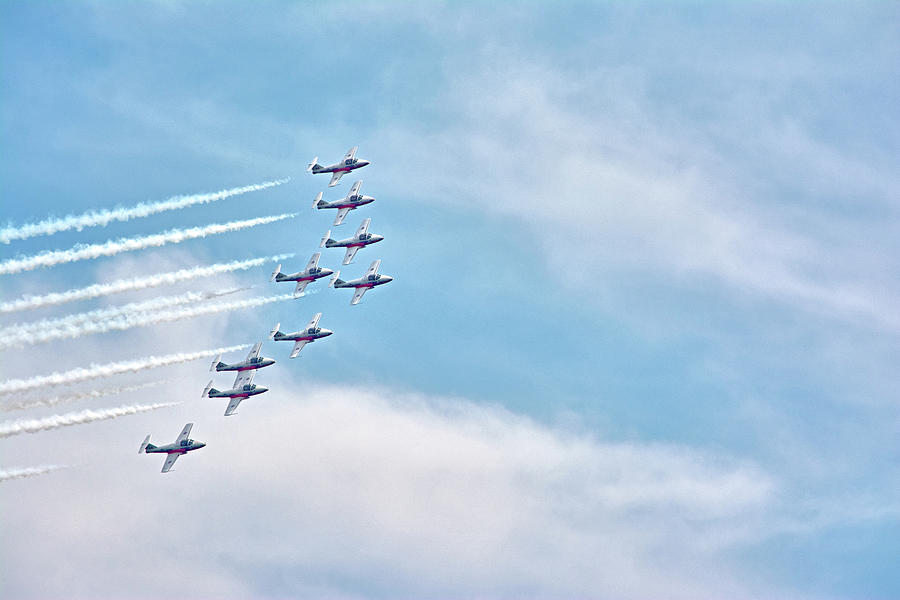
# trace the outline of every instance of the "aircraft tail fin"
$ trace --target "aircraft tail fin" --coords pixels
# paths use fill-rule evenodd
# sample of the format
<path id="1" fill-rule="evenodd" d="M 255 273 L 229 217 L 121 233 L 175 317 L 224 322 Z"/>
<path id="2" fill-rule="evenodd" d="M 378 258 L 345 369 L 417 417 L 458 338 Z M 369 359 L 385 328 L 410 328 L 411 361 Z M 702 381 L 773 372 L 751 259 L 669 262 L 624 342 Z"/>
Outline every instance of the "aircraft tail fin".
<path id="1" fill-rule="evenodd" d="M 151 438 L 151 434 L 148 434 L 143 441 L 138 452 L 139 454 L 144 453 L 147 448 L 154 448 L 156 447 L 149 443 Z"/>
<path id="2" fill-rule="evenodd" d="M 329 283 L 329 287 L 331 287 L 344 284 L 345 282 L 339 278 L 340 272 L 338 269 L 333 275 Z"/>
<path id="3" fill-rule="evenodd" d="M 210 372 L 217 370 L 216 368 L 221 365 L 225 365 L 221 361 L 222 354 L 221 353 L 216 356 L 216 358 L 211 362 Z"/>
<path id="4" fill-rule="evenodd" d="M 281 334 L 280 330 L 279 332 L 280 326 L 280 322 L 273 327 L 269 334 L 269 338 L 274 340 L 278 334 Z"/>
<path id="5" fill-rule="evenodd" d="M 318 158 L 316 155 L 309 164 L 306 169 L 307 172 L 314 173 L 316 168 L 321 166 L 318 163 Z"/>
<path id="6" fill-rule="evenodd" d="M 272 273 L 270 277 L 270 282 L 279 281 L 278 276 L 281 275 L 281 264 L 280 262 Z"/>
<path id="7" fill-rule="evenodd" d="M 205 388 L 201 396 L 202 397 L 207 397 L 211 393 L 216 393 L 219 391 L 212 387 L 213 382 L 211 379 Z"/>
<path id="8" fill-rule="evenodd" d="M 322 192 L 319 192 L 315 197 L 312 206 L 314 208 L 320 208 L 326 204 L 323 200 L 322 197 L 323 196 Z"/>
<path id="9" fill-rule="evenodd" d="M 331 230 L 328 230 L 323 236 L 320 242 L 320 248 L 325 247 L 332 247 L 327 244 L 332 244 L 336 241 L 330 238 L 331 234 Z"/>

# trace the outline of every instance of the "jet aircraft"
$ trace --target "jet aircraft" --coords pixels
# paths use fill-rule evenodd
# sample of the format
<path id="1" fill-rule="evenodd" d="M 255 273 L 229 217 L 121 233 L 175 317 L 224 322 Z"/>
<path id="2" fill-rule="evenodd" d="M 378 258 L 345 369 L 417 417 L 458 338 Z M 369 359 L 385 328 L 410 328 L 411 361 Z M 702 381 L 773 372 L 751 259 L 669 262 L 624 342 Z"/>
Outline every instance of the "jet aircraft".
<path id="1" fill-rule="evenodd" d="M 358 145 L 349 150 L 342 161 L 329 166 L 323 166 L 318 163 L 318 157 L 315 157 L 307 167 L 307 171 L 314 174 L 323 173 L 332 173 L 332 178 L 328 186 L 332 187 L 336 185 L 343 175 L 353 170 L 369 165 L 369 161 L 355 158 Z"/>
<path id="2" fill-rule="evenodd" d="M 246 370 L 244 371 L 239 371 L 234 382 L 232 389 L 220 391 L 212 387 L 213 381 L 209 382 L 203 392 L 201 397 L 218 398 L 231 398 L 224 414 L 226 416 L 231 416 L 241 402 L 248 397 L 266 392 L 268 388 L 256 385 L 251 383 L 257 370 Z"/>
<path id="3" fill-rule="evenodd" d="M 163 473 L 169 472 L 178 457 L 190 451 L 205 447 L 205 443 L 193 440 L 188 438 L 194 423 L 187 423 L 179 435 L 176 441 L 170 444 L 159 446 L 150 443 L 151 435 L 148 434 L 140 446 L 139 453 L 166 453 L 167 457 L 161 471 Z"/>
<path id="4" fill-rule="evenodd" d="M 322 194 L 320 191 L 316 196 L 313 203 L 313 207 L 319 209 L 324 209 L 337 208 L 338 210 L 333 225 L 338 226 L 342 223 L 349 211 L 370 203 L 375 201 L 374 197 L 359 194 L 359 189 L 362 183 L 362 179 L 354 183 L 346 197 L 344 199 L 328 202 L 322 200 Z"/>
<path id="5" fill-rule="evenodd" d="M 318 323 L 322 315 L 321 312 L 315 314 L 304 330 L 286 334 L 280 331 L 280 323 L 276 324 L 270 333 L 271 340 L 280 341 L 294 341 L 295 343 L 289 358 L 295 358 L 306 344 L 325 337 L 332 335 L 334 331 L 318 327 Z"/>
<path id="6" fill-rule="evenodd" d="M 366 218 L 362 223 L 354 236 L 343 240 L 337 241 L 330 238 L 331 233 L 330 229 L 323 238 L 320 248 L 323 244 L 326 248 L 343 247 L 347 248 L 342 264 L 347 266 L 352 260 L 359 249 L 365 246 L 379 242 L 385 238 L 381 235 L 368 233 L 368 228 L 372 218 Z"/>
<path id="7" fill-rule="evenodd" d="M 339 278 L 340 271 L 335 273 L 330 284 L 337 288 L 355 288 L 355 290 L 350 304 L 354 305 L 358 304 L 365 292 L 374 287 L 388 283 L 393 281 L 393 277 L 378 274 L 377 272 L 381 262 L 381 258 L 372 262 L 366 276 L 353 280 L 345 282 Z"/>
<path id="8" fill-rule="evenodd" d="M 321 253 L 317 252 L 313 254 L 308 263 L 305 270 L 295 273 L 287 275 L 281 273 L 281 264 L 278 265 L 271 275 L 270 281 L 278 282 L 289 281 L 296 281 L 297 283 L 293 296 L 298 298 L 303 292 L 308 284 L 312 281 L 332 274 L 333 270 L 326 268 L 321 268 L 317 266 Z"/>
<path id="9" fill-rule="evenodd" d="M 243 371 L 259 369 L 274 364 L 276 361 L 270 358 L 262 358 L 259 356 L 262 342 L 257 342 L 245 360 L 232 364 L 228 364 L 221 361 L 222 354 L 219 354 L 211 363 L 210 371 Z"/>

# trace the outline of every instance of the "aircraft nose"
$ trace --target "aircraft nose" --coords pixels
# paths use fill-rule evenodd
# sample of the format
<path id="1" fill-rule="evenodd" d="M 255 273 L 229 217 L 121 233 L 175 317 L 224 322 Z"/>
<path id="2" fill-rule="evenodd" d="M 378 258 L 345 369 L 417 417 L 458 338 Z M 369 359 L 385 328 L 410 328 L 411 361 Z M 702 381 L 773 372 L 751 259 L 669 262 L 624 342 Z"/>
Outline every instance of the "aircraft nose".
<path id="1" fill-rule="evenodd" d="M 321 333 L 323 334 L 323 337 L 325 337 L 329 336 L 333 334 L 333 331 L 331 330 L 325 329 L 323 328 Z"/>
<path id="2" fill-rule="evenodd" d="M 377 235 L 374 236 L 374 242 L 379 242 L 383 240 L 384 240 L 384 236 L 375 234 Z"/>
<path id="3" fill-rule="evenodd" d="M 370 164 L 370 162 L 366 160 L 361 160 L 359 161 L 362 167 L 366 166 Z"/>
<path id="4" fill-rule="evenodd" d="M 202 442 L 199 442 L 197 445 L 198 448 L 202 448 L 206 446 L 206 443 Z"/>
<path id="5" fill-rule="evenodd" d="M 381 277 L 386 280 L 385 283 L 393 281 L 394 278 L 390 276 L 385 276 L 387 275 Z"/>

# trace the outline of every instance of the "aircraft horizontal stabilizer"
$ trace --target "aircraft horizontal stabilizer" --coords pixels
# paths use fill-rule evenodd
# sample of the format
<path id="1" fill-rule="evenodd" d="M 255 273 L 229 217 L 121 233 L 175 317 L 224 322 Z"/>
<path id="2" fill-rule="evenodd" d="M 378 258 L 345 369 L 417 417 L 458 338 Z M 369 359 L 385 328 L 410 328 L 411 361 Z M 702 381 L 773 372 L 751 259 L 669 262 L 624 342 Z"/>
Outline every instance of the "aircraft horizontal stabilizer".
<path id="1" fill-rule="evenodd" d="M 323 236 L 320 242 L 319 248 L 325 247 L 326 243 L 330 241 L 334 242 L 330 239 L 331 231 L 332 230 L 328 230 Z"/>
<path id="2" fill-rule="evenodd" d="M 281 271 L 281 263 L 279 263 L 276 268 L 272 273 L 270 278 L 270 282 L 274 282 Z"/>
<path id="3" fill-rule="evenodd" d="M 323 196 L 322 192 L 318 192 L 314 200 L 311 207 L 316 208 L 321 201 L 322 203 L 322 196 Z"/>
<path id="4" fill-rule="evenodd" d="M 205 388 L 201 396 L 202 397 L 207 397 L 209 393 L 213 391 L 218 391 L 213 389 L 212 386 L 213 382 L 211 379 Z"/>
<path id="5" fill-rule="evenodd" d="M 336 271 L 333 275 L 329 283 L 329 287 L 333 287 L 336 284 L 340 284 L 345 283 L 339 278 L 340 272 L 341 271 Z"/>
<path id="6" fill-rule="evenodd" d="M 280 327 L 280 322 L 276 324 L 271 331 L 270 330 L 269 337 L 270 339 L 274 339 L 275 335 L 280 332 L 279 331 Z"/>
<path id="7" fill-rule="evenodd" d="M 144 453 L 148 446 L 151 438 L 151 434 L 148 434 L 143 441 L 138 452 L 139 454 Z"/>
<path id="8" fill-rule="evenodd" d="M 220 363 L 222 355 L 220 352 L 212 362 L 210 369 L 210 373 L 211 372 L 215 371 L 217 366 Z"/>
<path id="9" fill-rule="evenodd" d="M 316 165 L 317 167 L 318 165 L 318 157 L 316 156 L 309 164 L 307 167 L 306 171 L 311 173 Z"/>

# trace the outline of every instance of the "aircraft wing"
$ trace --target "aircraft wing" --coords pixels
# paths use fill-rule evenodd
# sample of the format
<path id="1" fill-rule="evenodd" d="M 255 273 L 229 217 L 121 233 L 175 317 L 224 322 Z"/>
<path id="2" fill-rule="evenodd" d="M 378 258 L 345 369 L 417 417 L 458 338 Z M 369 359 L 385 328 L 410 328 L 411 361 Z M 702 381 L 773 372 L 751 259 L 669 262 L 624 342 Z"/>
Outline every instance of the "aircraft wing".
<path id="1" fill-rule="evenodd" d="M 225 411 L 224 416 L 231 416 L 234 412 L 243 399 L 244 398 L 237 397 L 231 399 Z"/>
<path id="2" fill-rule="evenodd" d="M 236 378 L 233 385 L 233 389 L 238 389 L 244 385 L 252 383 L 252 381 L 255 375 L 256 371 L 255 369 L 249 369 L 251 370 L 238 371 Z"/>
<path id="3" fill-rule="evenodd" d="M 365 287 L 356 288 L 350 303 L 351 305 L 355 305 L 359 303 L 362 298 L 364 294 L 369 288 Z"/>
<path id="4" fill-rule="evenodd" d="M 302 280 L 303 281 L 298 281 L 296 287 L 294 291 L 294 297 L 298 297 L 301 293 L 302 294 L 309 282 L 310 281 Z"/>
<path id="5" fill-rule="evenodd" d="M 344 219 L 351 209 L 352 208 L 347 207 L 343 208 L 340 208 L 337 213 L 336 217 L 333 224 L 336 226 L 341 225 Z"/>
<path id="6" fill-rule="evenodd" d="M 376 274 L 380 266 L 381 260 L 382 259 L 376 259 L 376 260 L 372 262 L 368 270 L 366 275 L 372 275 Z"/>
<path id="7" fill-rule="evenodd" d="M 247 356 L 248 361 L 254 358 L 258 358 L 260 351 L 262 342 L 257 342 Z"/>
<path id="8" fill-rule="evenodd" d="M 317 266 L 320 258 L 321 252 L 315 252 L 311 257 L 307 264 L 306 269 L 308 270 Z"/>
<path id="9" fill-rule="evenodd" d="M 358 245 L 353 247 L 348 247 L 345 253 L 345 256 L 342 263 L 344 265 L 348 265 L 352 260 L 359 249 Z"/>
<path id="10" fill-rule="evenodd" d="M 345 174 L 345 171 L 337 171 L 333 173 L 332 178 L 328 185 L 328 187 L 332 187 L 336 185 L 344 174 Z"/>
<path id="11" fill-rule="evenodd" d="M 187 439 L 190 434 L 193 424 L 194 423 L 187 423 L 179 435 L 175 443 L 178 444 L 183 441 Z"/>
<path id="12" fill-rule="evenodd" d="M 323 313 L 319 312 L 314 315 L 311 319 L 306 328 L 308 329 L 311 328 L 316 328 L 320 319 Z"/>
<path id="13" fill-rule="evenodd" d="M 175 462 L 181 454 L 179 453 L 172 453 L 168 454 L 161 471 L 163 473 L 169 472 Z"/>
<path id="14" fill-rule="evenodd" d="M 354 158 L 356 153 L 358 149 L 358 146 L 355 146 L 349 150 L 345 156 L 344 159 L 345 160 Z"/>
<path id="15" fill-rule="evenodd" d="M 371 220 L 371 218 L 366 218 L 361 224 L 358 229 L 356 233 L 357 238 L 362 234 L 367 233 Z"/>
<path id="16" fill-rule="evenodd" d="M 347 195 L 347 198 L 351 197 L 358 194 L 360 188 L 362 183 L 362 180 L 357 180 L 353 185 Z"/>
<path id="17" fill-rule="evenodd" d="M 300 353 L 302 349 L 308 342 L 308 340 L 299 340 L 295 342 L 295 343 L 289 358 L 295 358 Z"/>

